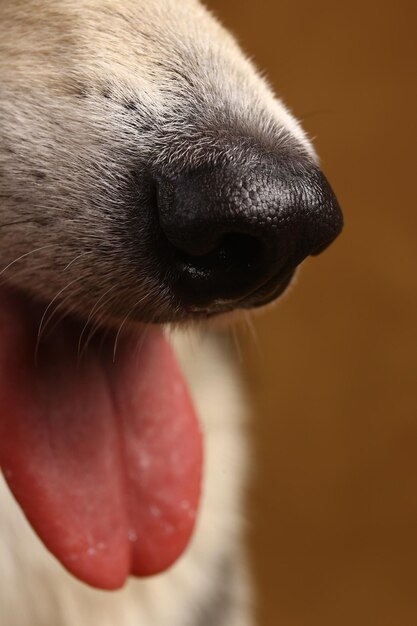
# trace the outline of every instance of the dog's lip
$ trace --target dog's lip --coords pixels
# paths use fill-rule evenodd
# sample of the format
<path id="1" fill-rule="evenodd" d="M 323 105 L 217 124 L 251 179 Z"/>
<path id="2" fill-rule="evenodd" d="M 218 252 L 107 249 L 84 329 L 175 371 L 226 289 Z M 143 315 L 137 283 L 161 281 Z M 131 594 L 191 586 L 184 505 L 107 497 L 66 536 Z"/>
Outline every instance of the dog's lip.
<path id="1" fill-rule="evenodd" d="M 295 274 L 296 269 L 292 269 L 282 273 L 282 278 L 276 283 L 276 279 L 272 279 L 263 285 L 263 287 L 257 291 L 255 299 L 249 301 L 247 305 L 242 308 L 256 308 L 264 306 L 281 296 L 290 284 Z"/>
<path id="2" fill-rule="evenodd" d="M 284 272 L 281 278 L 272 277 L 253 293 L 245 297 L 238 300 L 233 300 L 221 299 L 215 300 L 210 306 L 186 305 L 183 307 L 188 314 L 199 317 L 210 318 L 222 314 L 229 313 L 235 310 L 244 309 L 250 309 L 262 307 L 280 297 L 290 284 L 294 276 L 296 270 L 292 269 Z"/>

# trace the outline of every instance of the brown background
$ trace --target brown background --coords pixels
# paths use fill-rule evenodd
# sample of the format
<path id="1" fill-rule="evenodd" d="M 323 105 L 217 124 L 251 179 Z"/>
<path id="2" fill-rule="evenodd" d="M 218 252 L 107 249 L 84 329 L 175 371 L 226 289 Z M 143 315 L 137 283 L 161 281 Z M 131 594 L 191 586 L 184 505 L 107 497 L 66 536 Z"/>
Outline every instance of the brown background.
<path id="1" fill-rule="evenodd" d="M 256 414 L 254 425 L 258 474 L 251 505 L 253 554 L 259 593 L 259 626 L 417 626 L 417 448 L 416 285 L 417 255 L 416 159 L 415 2 L 336 2 L 332 0 L 213 0 L 209 3 L 232 29 L 315 140 L 325 170 L 345 211 L 346 227 L 342 237 L 325 254 L 305 264 L 296 289 L 281 304 L 256 321 L 259 349 L 248 335 L 243 337 Z"/>

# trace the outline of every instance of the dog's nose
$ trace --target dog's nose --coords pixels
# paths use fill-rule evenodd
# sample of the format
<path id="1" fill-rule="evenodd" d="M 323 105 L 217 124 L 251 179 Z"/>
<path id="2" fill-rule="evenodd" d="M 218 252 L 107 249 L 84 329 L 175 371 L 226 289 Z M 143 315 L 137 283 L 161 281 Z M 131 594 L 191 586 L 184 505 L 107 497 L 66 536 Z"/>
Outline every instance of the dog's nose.
<path id="1" fill-rule="evenodd" d="M 174 283 L 182 299 L 191 307 L 208 309 L 226 301 L 237 306 L 256 306 L 272 300 L 284 289 L 297 265 L 308 256 L 320 253 L 333 241 L 342 228 L 342 216 L 337 200 L 325 177 L 316 166 L 298 161 L 290 162 L 283 164 L 246 166 L 242 171 L 236 166 L 207 166 L 182 174 L 169 182 L 160 182 L 158 189 L 158 209 L 161 229 L 171 245 Z"/>

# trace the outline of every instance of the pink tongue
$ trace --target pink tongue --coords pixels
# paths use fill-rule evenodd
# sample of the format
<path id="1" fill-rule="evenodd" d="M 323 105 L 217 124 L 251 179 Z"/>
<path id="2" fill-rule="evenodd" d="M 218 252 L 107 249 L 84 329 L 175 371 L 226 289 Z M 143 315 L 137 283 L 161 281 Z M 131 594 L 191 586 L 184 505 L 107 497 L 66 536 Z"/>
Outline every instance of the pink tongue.
<path id="1" fill-rule="evenodd" d="M 170 348 L 160 330 L 149 327 L 143 336 L 121 338 L 113 363 L 113 343 L 88 349 L 81 359 L 77 357 L 77 338 L 82 327 L 70 322 L 42 341 L 37 366 L 34 357 L 39 319 L 19 297 L 0 291 L 0 465 L 14 494 L 34 528 L 46 545 L 69 571 L 85 582 L 103 589 L 119 588 L 130 573 L 139 576 L 154 574 L 164 570 L 178 558 L 185 548 L 193 529 L 199 499 L 202 456 L 201 436 L 184 381 Z"/>

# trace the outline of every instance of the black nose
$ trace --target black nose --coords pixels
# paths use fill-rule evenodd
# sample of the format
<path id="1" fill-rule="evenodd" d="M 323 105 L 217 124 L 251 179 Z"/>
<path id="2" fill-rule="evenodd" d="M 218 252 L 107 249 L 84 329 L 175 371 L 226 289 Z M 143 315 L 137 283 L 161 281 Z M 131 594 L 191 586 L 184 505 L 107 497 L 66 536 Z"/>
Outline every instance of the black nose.
<path id="1" fill-rule="evenodd" d="M 325 177 L 316 166 L 297 161 L 283 163 L 247 165 L 243 169 L 233 164 L 226 166 L 206 166 L 180 175 L 170 181 L 159 181 L 158 204 L 160 226 L 172 250 L 172 278 L 177 291 L 188 306 L 215 310 L 227 303 L 237 306 L 256 306 L 272 300 L 286 287 L 296 266 L 309 255 L 319 254 L 333 241 L 342 228 L 342 214 L 334 194 Z"/>

